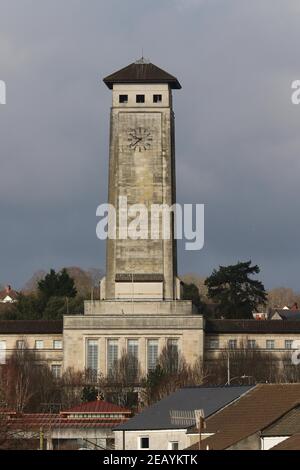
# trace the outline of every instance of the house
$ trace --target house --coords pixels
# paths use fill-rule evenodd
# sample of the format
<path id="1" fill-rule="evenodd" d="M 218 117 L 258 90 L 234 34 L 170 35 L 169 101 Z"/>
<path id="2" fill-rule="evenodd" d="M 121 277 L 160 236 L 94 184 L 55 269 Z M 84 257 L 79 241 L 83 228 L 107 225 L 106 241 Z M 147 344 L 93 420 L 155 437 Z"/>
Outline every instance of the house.
<path id="1" fill-rule="evenodd" d="M 237 400 L 219 411 L 210 416 L 206 420 L 206 426 L 204 439 L 202 443 L 203 449 L 210 450 L 260 450 L 267 445 L 267 440 L 264 441 L 268 436 L 262 433 L 268 429 L 270 434 L 273 424 L 282 418 L 281 425 L 289 426 L 291 431 L 291 422 L 293 417 L 298 417 L 298 410 L 291 415 L 287 414 L 299 406 L 300 398 L 300 383 L 294 383 L 292 384 L 260 384 L 250 389 Z M 197 436 L 199 432 L 196 428 L 188 430 L 189 435 Z M 198 449 L 197 444 L 193 444 L 189 449 Z M 298 423 L 294 430 L 299 429 Z M 283 431 L 287 434 L 287 428 Z M 271 436 L 275 442 L 274 436 Z M 284 419 L 282 417 L 286 415 Z"/>
<path id="2" fill-rule="evenodd" d="M 261 438 L 262 450 L 269 450 L 278 445 L 282 442 L 287 440 L 296 434 L 300 435 L 300 397 L 299 400 L 299 405 L 293 408 L 269 426 L 263 430 L 261 434 Z"/>
<path id="3" fill-rule="evenodd" d="M 198 442 L 199 437 L 193 435 L 187 434 L 187 429 L 191 427 L 195 422 L 195 410 L 203 410 L 205 417 L 209 417 L 238 399 L 252 388 L 247 386 L 221 387 L 207 387 L 201 386 L 183 388 L 179 390 L 146 409 L 126 422 L 115 428 L 115 445 L 117 450 L 139 450 L 143 449 L 154 450 L 179 450 L 184 449 L 194 442 Z"/>
<path id="4" fill-rule="evenodd" d="M 28 441 L 29 447 L 35 449 L 41 446 L 45 449 L 49 450 L 78 449 L 83 448 L 93 450 L 114 449 L 114 436 L 112 428 L 128 419 L 131 415 L 131 411 L 127 409 L 105 401 L 97 400 L 92 402 L 83 403 L 68 410 L 63 411 L 58 414 L 42 413 L 31 413 L 33 414 L 10 412 L 2 412 L 2 417 L 6 417 L 8 434 L 10 438 L 6 444 L 8 448 L 11 443 L 10 439 Z"/>
<path id="5" fill-rule="evenodd" d="M 4 290 L 0 291 L 0 303 L 16 303 L 18 299 L 18 294 L 16 291 L 12 289 L 10 285 L 7 285 Z"/>
<path id="6" fill-rule="evenodd" d="M 300 450 L 300 434 L 296 434 L 283 441 L 278 444 L 270 449 L 270 450 L 274 451 L 272 450 Z"/>

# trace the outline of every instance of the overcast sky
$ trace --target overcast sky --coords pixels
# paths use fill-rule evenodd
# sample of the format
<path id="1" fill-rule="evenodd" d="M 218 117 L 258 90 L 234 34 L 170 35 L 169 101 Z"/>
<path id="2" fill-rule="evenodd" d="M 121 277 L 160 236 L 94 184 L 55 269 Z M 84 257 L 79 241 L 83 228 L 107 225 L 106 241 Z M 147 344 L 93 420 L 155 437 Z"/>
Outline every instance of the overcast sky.
<path id="1" fill-rule="evenodd" d="M 300 291 L 300 220 L 299 211 L 300 189 L 300 106 L 291 105 L 291 81 L 300 78 L 299 44 L 300 40 L 300 2 L 296 0 L 64 0 L 0 0 L 0 79 L 7 83 L 7 105 L 0 105 L 0 283 L 9 282 L 19 289 L 35 270 L 77 265 L 84 267 L 105 267 L 105 243 L 96 239 L 96 207 L 107 199 L 108 144 L 110 92 L 102 82 L 102 78 L 139 58 L 142 52 L 154 63 L 177 77 L 184 88 L 174 91 L 176 125 L 177 198 L 180 203 L 205 203 L 205 248 L 198 252 L 188 252 L 179 247 L 179 273 L 195 272 L 207 276 L 215 266 L 250 259 L 261 267 L 261 277 L 267 287 L 288 286 Z"/>

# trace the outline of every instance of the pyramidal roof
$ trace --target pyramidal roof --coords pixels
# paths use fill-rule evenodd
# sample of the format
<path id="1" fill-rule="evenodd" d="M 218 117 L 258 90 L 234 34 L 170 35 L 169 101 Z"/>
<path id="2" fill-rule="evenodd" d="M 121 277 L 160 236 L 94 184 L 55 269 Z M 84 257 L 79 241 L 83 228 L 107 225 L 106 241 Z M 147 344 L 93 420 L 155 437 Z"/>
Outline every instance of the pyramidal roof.
<path id="1" fill-rule="evenodd" d="M 113 88 L 113 84 L 118 83 L 167 83 L 171 88 L 176 89 L 181 89 L 181 86 L 177 78 L 153 64 L 146 60 L 142 56 L 142 58 L 135 62 L 104 78 L 103 80 L 110 90 Z"/>

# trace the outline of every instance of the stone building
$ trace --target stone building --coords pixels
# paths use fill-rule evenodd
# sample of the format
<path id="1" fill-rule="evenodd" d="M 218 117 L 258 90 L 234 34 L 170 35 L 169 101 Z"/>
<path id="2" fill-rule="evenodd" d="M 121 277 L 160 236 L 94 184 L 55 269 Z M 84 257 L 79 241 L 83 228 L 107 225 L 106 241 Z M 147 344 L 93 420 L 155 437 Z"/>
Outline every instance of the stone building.
<path id="1" fill-rule="evenodd" d="M 238 348 L 241 342 L 251 347 L 279 356 L 293 349 L 293 340 L 300 340 L 300 322 L 289 320 L 211 320 L 206 322 L 194 309 L 191 301 L 181 299 L 181 283 L 177 275 L 177 260 L 173 213 L 166 219 L 164 227 L 170 235 L 165 238 L 161 222 L 152 232 L 152 223 L 145 226 L 146 237 L 134 239 L 128 235 L 128 227 L 124 221 L 124 199 L 128 207 L 138 204 L 149 210 L 154 206 L 172 206 L 176 201 L 175 140 L 173 101 L 172 92 L 182 88 L 176 77 L 142 59 L 104 78 L 104 83 L 112 93 L 112 103 L 110 115 L 109 173 L 108 202 L 115 209 L 116 221 L 116 236 L 107 240 L 106 277 L 100 283 L 100 301 L 85 301 L 84 315 L 66 315 L 63 322 L 14 322 L 0 321 L 0 362 L 5 362 L 7 356 L 17 347 L 22 347 L 25 340 L 29 348 L 36 351 L 41 361 L 46 361 L 57 375 L 69 367 L 79 370 L 87 369 L 105 375 L 112 369 L 116 360 L 126 351 L 135 357 L 139 362 L 142 374 L 146 374 L 155 368 L 158 356 L 167 345 L 181 352 L 190 365 L 200 357 L 207 361 L 218 360 L 219 353 L 229 348 Z M 6 290 L 0 300 L 6 298 Z"/>
<path id="2" fill-rule="evenodd" d="M 133 239 L 123 233 L 129 228 L 122 220 L 123 200 L 130 208 L 137 203 L 150 210 L 154 204 L 172 206 L 175 202 L 175 138 L 172 90 L 181 88 L 177 78 L 142 59 L 103 79 L 105 84 L 112 92 L 112 103 L 110 119 L 109 179 L 108 202 L 116 210 L 116 237 L 107 239 L 106 278 L 101 281 L 101 301 L 86 301 L 84 316 L 65 316 L 63 332 L 64 350 L 64 367 L 73 367 L 77 369 L 88 369 L 107 374 L 124 351 L 131 353 L 139 362 L 142 374 L 155 368 L 157 359 L 163 348 L 168 345 L 181 351 L 188 362 L 192 363 L 203 356 L 203 337 L 202 316 L 196 313 L 190 301 L 180 299 L 180 281 L 177 276 L 176 242 L 174 235 L 173 213 L 167 221 L 166 226 L 170 236 L 163 235 L 163 223 L 159 224 L 154 237 L 149 224 L 144 238 Z"/>
<path id="3" fill-rule="evenodd" d="M 18 320 L 14 321 L 10 320 L 0 320 L 0 365 L 6 363 L 8 357 L 12 354 L 14 350 L 27 348 L 35 352 L 37 361 L 48 364 L 55 376 L 60 377 L 63 366 L 63 336 L 62 332 L 63 324 L 61 320 L 56 321 L 36 320 Z"/>

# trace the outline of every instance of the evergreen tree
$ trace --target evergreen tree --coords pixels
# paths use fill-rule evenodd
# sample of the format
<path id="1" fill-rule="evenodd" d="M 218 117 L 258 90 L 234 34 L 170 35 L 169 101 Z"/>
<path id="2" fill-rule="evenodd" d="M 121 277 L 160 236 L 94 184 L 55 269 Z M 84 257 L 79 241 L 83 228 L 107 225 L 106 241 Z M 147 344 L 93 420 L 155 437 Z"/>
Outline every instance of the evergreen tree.
<path id="1" fill-rule="evenodd" d="M 183 288 L 183 300 L 191 300 L 198 310 L 199 311 L 203 308 L 203 304 L 201 300 L 198 287 L 193 283 L 189 284 L 184 283 Z"/>
<path id="2" fill-rule="evenodd" d="M 55 270 L 51 269 L 49 274 L 45 275 L 47 276 L 38 283 L 38 289 L 43 298 L 48 300 L 52 297 L 75 297 L 77 292 L 75 286 L 74 280 L 68 274 L 66 269 L 64 269 L 60 272 L 56 274 Z"/>
<path id="3" fill-rule="evenodd" d="M 261 271 L 257 265 L 251 266 L 251 260 L 246 262 L 239 262 L 235 265 L 225 266 L 220 266 L 218 270 L 214 270 L 210 277 L 206 279 L 205 283 L 208 288 L 208 296 L 219 304 L 219 313 L 226 318 L 251 318 L 254 311 L 257 311 L 258 307 L 266 304 L 267 296 L 264 286 L 260 281 L 250 278 Z"/>

